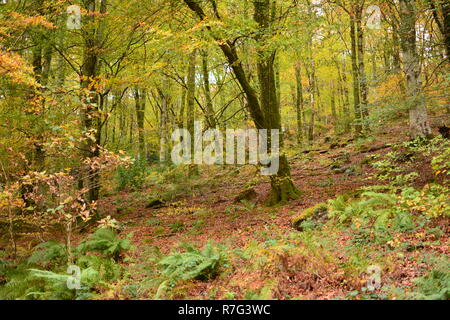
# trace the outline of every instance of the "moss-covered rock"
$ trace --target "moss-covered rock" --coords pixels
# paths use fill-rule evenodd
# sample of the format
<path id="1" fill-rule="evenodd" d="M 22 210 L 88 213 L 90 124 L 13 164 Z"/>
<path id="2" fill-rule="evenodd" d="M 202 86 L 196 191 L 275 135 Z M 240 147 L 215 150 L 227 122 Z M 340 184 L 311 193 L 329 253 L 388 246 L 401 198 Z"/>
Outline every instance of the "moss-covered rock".
<path id="1" fill-rule="evenodd" d="M 149 200 L 146 206 L 146 208 L 158 209 L 163 207 L 165 206 L 165 202 L 161 199 L 159 198 L 156 198 Z"/>
<path id="2" fill-rule="evenodd" d="M 291 220 L 291 223 L 294 228 L 301 231 L 301 225 L 302 223 L 310 218 L 312 218 L 318 221 L 323 220 L 327 217 L 328 213 L 328 207 L 327 203 L 320 203 L 312 207 L 306 209 L 299 214 L 294 216 Z"/>
<path id="3" fill-rule="evenodd" d="M 244 200 L 246 201 L 250 201 L 256 199 L 258 195 L 254 188 L 249 188 L 239 193 L 234 199 L 234 203 L 239 203 Z"/>

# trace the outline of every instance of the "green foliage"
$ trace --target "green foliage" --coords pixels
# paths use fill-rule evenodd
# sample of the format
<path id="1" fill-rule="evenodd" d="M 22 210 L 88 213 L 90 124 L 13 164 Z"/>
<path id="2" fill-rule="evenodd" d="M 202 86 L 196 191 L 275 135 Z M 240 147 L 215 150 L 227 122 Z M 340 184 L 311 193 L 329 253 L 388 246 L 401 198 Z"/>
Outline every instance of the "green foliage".
<path id="1" fill-rule="evenodd" d="M 359 200 L 355 200 L 349 199 L 343 196 L 339 196 L 335 199 L 329 201 L 330 209 L 329 216 L 336 219 L 341 224 L 348 225 L 353 229 L 354 233 L 353 241 L 357 244 L 367 244 L 371 242 L 385 243 L 392 240 L 395 232 L 410 232 L 424 225 L 427 220 L 426 216 L 413 214 L 409 206 L 405 204 L 403 200 L 407 193 L 415 189 L 407 189 L 399 196 L 393 193 L 364 192 Z"/>
<path id="2" fill-rule="evenodd" d="M 89 284 L 93 285 L 95 281 L 96 282 L 103 281 L 105 282 L 114 281 L 118 279 L 121 273 L 120 265 L 116 264 L 114 260 L 110 258 L 106 258 L 93 255 L 85 255 L 77 259 L 76 264 L 84 270 L 90 269 L 96 271 L 97 273 L 95 278 L 90 278 L 96 280 Z"/>
<path id="3" fill-rule="evenodd" d="M 406 184 L 410 183 L 419 176 L 417 172 L 411 172 L 406 174 L 402 174 L 404 169 L 399 165 L 398 161 L 402 156 L 397 152 L 393 151 L 386 154 L 384 158 L 378 161 L 372 163 L 372 165 L 377 171 L 375 178 L 381 181 L 386 181 L 392 186 L 398 187 L 402 187 Z"/>
<path id="4" fill-rule="evenodd" d="M 169 225 L 169 227 L 172 233 L 177 233 L 183 231 L 185 228 L 184 222 L 178 221 L 174 223 Z"/>
<path id="5" fill-rule="evenodd" d="M 243 205 L 237 205 L 236 208 L 239 209 L 246 211 L 251 211 L 255 209 L 256 205 L 256 204 L 251 202 L 247 200 L 242 200 L 239 202 Z"/>
<path id="6" fill-rule="evenodd" d="M 75 249 L 74 264 L 81 269 L 80 279 L 81 289 L 73 290 L 68 288 L 67 283 L 70 276 L 67 272 L 65 264 L 67 258 L 65 245 L 54 242 L 49 242 L 38 245 L 31 256 L 27 261 L 16 266 L 6 267 L 2 273 L 7 282 L 4 286 L 0 286 L 0 299 L 83 299 L 93 296 L 92 291 L 100 287 L 106 287 L 109 282 L 119 279 L 122 270 L 114 259 L 118 259 L 123 251 L 127 250 L 131 247 L 129 239 L 119 239 L 114 231 L 108 228 L 103 228 L 98 230 Z M 28 269 L 30 264 L 50 270 L 35 269 Z M 92 253 L 100 253 L 100 256 Z"/>
<path id="7" fill-rule="evenodd" d="M 162 274 L 166 277 L 172 280 L 186 280 L 195 279 L 205 281 L 213 278 L 219 274 L 220 268 L 225 263 L 225 256 L 222 248 L 214 246 L 211 242 L 208 242 L 206 246 L 201 251 L 189 244 L 184 246 L 185 252 L 182 253 L 178 252 L 172 254 L 163 259 L 158 263 L 162 270 Z"/>
<path id="8" fill-rule="evenodd" d="M 36 246 L 33 253 L 27 261 L 30 264 L 35 264 L 45 268 L 49 266 L 50 264 L 54 264 L 59 265 L 67 261 L 67 254 L 65 245 L 54 241 L 49 241 Z"/>
<path id="9" fill-rule="evenodd" d="M 34 290 L 36 284 L 29 280 L 29 272 L 24 264 L 17 266 L 11 266 L 3 270 L 2 274 L 7 281 L 5 284 L 0 286 L 0 300 L 16 300 L 32 299 L 35 297 L 27 294 Z"/>
<path id="10" fill-rule="evenodd" d="M 120 191 L 127 189 L 134 191 L 140 190 L 144 187 L 145 180 L 147 173 L 147 164 L 145 159 L 136 159 L 131 165 L 127 166 L 122 166 L 118 167 L 117 172 L 116 178 L 117 184 L 117 190 Z"/>
<path id="11" fill-rule="evenodd" d="M 443 216 L 450 216 L 450 200 L 448 196 L 450 192 L 449 188 L 445 186 L 437 184 L 431 184 L 426 186 L 421 191 L 410 188 L 406 188 L 401 194 L 399 198 L 399 203 L 404 207 L 408 207 L 412 211 L 419 212 L 430 218 L 435 218 Z"/>
<path id="12" fill-rule="evenodd" d="M 373 218 L 376 220 L 375 225 L 383 224 L 391 216 L 391 209 L 396 202 L 395 196 L 389 194 L 369 192 L 367 192 L 362 195 L 362 200 L 358 201 L 351 201 L 345 200 L 345 198 L 340 196 L 335 200 L 329 200 L 330 207 L 330 211 L 329 213 L 330 217 L 337 217 L 340 223 L 347 223 L 352 221 L 356 218 L 367 220 Z"/>
<path id="13" fill-rule="evenodd" d="M 80 244 L 77 249 L 80 254 L 83 254 L 89 251 L 92 252 L 98 252 L 108 258 L 112 258 L 117 262 L 120 258 L 120 254 L 125 251 L 131 248 L 131 244 L 130 240 L 126 239 L 122 239 L 118 238 L 116 232 L 110 228 L 100 228 L 92 235 L 86 240 L 81 243 Z"/>
<path id="14" fill-rule="evenodd" d="M 433 158 L 431 163 L 433 169 L 437 175 L 440 174 L 450 175 L 450 146 L 448 146 L 442 153 L 438 155 Z"/>
<path id="15" fill-rule="evenodd" d="M 43 270 L 31 269 L 28 279 L 41 281 L 42 286 L 34 288 L 34 291 L 27 293 L 27 296 L 33 296 L 38 299 L 43 300 L 62 300 L 85 299 L 93 295 L 88 292 L 98 281 L 98 272 L 95 270 L 90 268 L 82 270 L 80 279 L 81 289 L 79 290 L 72 290 L 68 288 L 67 283 L 70 278 L 70 275 Z"/>
<path id="16" fill-rule="evenodd" d="M 157 218 L 150 218 L 150 219 L 146 221 L 146 224 L 150 226 L 157 226 L 161 224 L 161 220 Z"/>
<path id="17" fill-rule="evenodd" d="M 424 300 L 446 300 L 450 299 L 450 272 L 447 265 L 445 269 L 436 269 L 432 270 L 426 275 L 422 277 L 415 280 L 417 287 L 417 292 L 411 293 L 410 295 L 412 298 Z"/>
<path id="18" fill-rule="evenodd" d="M 273 281 L 268 281 L 268 283 L 263 286 L 260 290 L 248 290 L 245 294 L 244 296 L 244 300 L 269 300 L 273 299 L 272 292 L 275 286 L 275 282 Z"/>
<path id="19" fill-rule="evenodd" d="M 432 156 L 431 164 L 433 169 L 437 175 L 439 174 L 450 175 L 450 141 L 440 136 L 438 136 L 429 141 L 421 139 L 412 140 L 404 143 L 403 146 L 413 151 L 424 154 L 426 156 Z"/>
<path id="20" fill-rule="evenodd" d="M 302 229 L 301 226 L 303 222 L 311 218 L 316 215 L 326 214 L 328 211 L 328 205 L 325 203 L 320 203 L 312 207 L 306 209 L 299 214 L 295 216 L 291 219 L 291 222 L 294 227 L 298 229 Z"/>

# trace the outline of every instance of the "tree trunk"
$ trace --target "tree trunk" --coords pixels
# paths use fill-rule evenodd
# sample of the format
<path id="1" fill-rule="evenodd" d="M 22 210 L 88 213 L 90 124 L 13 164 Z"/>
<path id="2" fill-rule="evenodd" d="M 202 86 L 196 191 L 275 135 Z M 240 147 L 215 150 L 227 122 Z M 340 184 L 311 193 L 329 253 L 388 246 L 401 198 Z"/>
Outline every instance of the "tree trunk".
<path id="1" fill-rule="evenodd" d="M 187 129 L 191 135 L 191 139 L 194 139 L 194 133 L 195 111 L 195 99 L 196 85 L 195 81 L 196 67 L 196 51 L 194 51 L 190 54 L 189 61 L 187 83 Z M 197 164 L 192 163 L 189 168 L 189 176 L 198 175 L 199 172 Z M 191 156 L 194 157 L 195 151 L 195 144 L 191 142 Z"/>
<path id="2" fill-rule="evenodd" d="M 360 95 L 360 87 L 359 70 L 357 62 L 357 52 L 356 33 L 356 29 L 355 27 L 356 21 L 355 17 L 352 13 L 350 16 L 350 25 L 351 47 L 351 59 L 352 63 L 353 83 L 354 110 L 355 116 L 355 131 L 356 135 L 360 135 L 362 132 L 362 119 Z"/>
<path id="3" fill-rule="evenodd" d="M 392 38 L 393 44 L 391 50 L 392 50 L 393 64 L 393 68 L 395 73 L 400 73 L 401 71 L 400 47 L 399 42 L 398 35 L 399 33 L 397 25 L 395 21 L 392 24 L 393 27 L 392 32 Z"/>
<path id="4" fill-rule="evenodd" d="M 146 103 L 146 96 L 147 94 L 145 89 L 141 90 L 137 87 L 134 88 L 135 107 L 137 123 L 138 130 L 139 152 L 140 159 L 145 159 L 146 155 L 145 145 L 144 126 L 145 113 Z"/>
<path id="5" fill-rule="evenodd" d="M 338 121 L 337 117 L 336 106 L 335 92 L 334 83 L 335 82 L 331 81 L 330 86 L 330 105 L 332 114 L 332 118 L 335 132 L 335 134 L 337 130 L 336 129 Z"/>
<path id="6" fill-rule="evenodd" d="M 281 130 L 281 118 L 279 102 L 277 95 L 277 88 L 274 64 L 276 57 L 275 51 L 259 50 L 258 55 L 257 69 L 260 88 L 260 99 L 266 125 L 266 129 L 276 129 Z M 280 153 L 279 158 L 280 166 L 277 174 L 271 176 L 271 192 L 266 203 L 269 205 L 276 205 L 283 204 L 290 200 L 298 197 L 299 193 L 292 181 L 290 173 L 290 168 L 286 156 Z M 264 0 L 262 1 L 254 1 L 254 19 L 258 24 L 261 31 L 265 33 L 271 22 L 270 11 L 270 0 Z M 280 147 L 283 147 L 283 136 L 280 134 Z M 265 41 L 259 38 L 258 41 Z"/>
<path id="7" fill-rule="evenodd" d="M 169 105 L 170 104 L 169 99 L 169 90 L 168 79 L 164 79 L 163 89 L 158 89 L 161 100 L 161 107 L 159 120 L 160 140 L 160 161 L 163 165 L 169 161 L 169 141 L 167 132 L 168 132 L 169 121 L 168 117 Z"/>
<path id="8" fill-rule="evenodd" d="M 276 56 L 275 52 L 258 52 L 258 68 L 259 80 L 264 82 L 260 84 L 261 94 L 259 98 L 255 90 L 250 83 L 246 72 L 238 55 L 235 42 L 231 41 L 223 41 L 219 38 L 215 38 L 219 46 L 231 67 L 236 78 L 244 93 L 247 100 L 247 108 L 254 122 L 257 129 L 281 129 L 280 112 L 276 97 L 276 88 L 273 61 Z M 280 169 L 277 175 L 271 177 L 271 192 L 267 203 L 270 205 L 282 203 L 290 199 L 297 198 L 299 193 L 292 181 L 290 177 L 290 168 L 284 155 L 280 155 Z M 266 35 L 270 21 L 270 0 L 254 0 L 254 20 L 258 23 L 260 31 L 258 41 L 265 41 L 261 38 Z M 202 21 L 208 18 L 200 6 L 198 1 L 192 0 L 183 0 L 187 5 Z M 268 71 L 267 76 L 262 73 L 264 70 Z M 216 13 L 216 17 L 220 19 L 220 15 Z M 208 30 L 212 31 L 211 27 L 207 27 Z M 210 33 L 214 38 L 214 32 Z"/>
<path id="9" fill-rule="evenodd" d="M 400 29 L 401 45 L 403 60 L 403 70 L 406 80 L 406 98 L 409 106 L 410 130 L 410 134 L 411 138 L 429 138 L 432 134 L 425 105 L 424 97 L 422 93 L 422 87 L 420 79 L 420 64 L 416 46 L 416 31 L 415 27 L 416 19 L 416 10 L 413 0 L 400 0 L 400 16 L 401 24 Z"/>
<path id="10" fill-rule="evenodd" d="M 98 157 L 100 153 L 101 133 L 100 123 L 101 125 L 100 113 L 101 109 L 99 95 L 92 89 L 94 82 L 98 80 L 99 64 L 99 53 L 102 41 L 101 24 L 97 26 L 93 23 L 96 19 L 94 15 L 87 15 L 84 25 L 88 27 L 84 30 L 84 49 L 80 80 L 80 85 L 82 90 L 81 99 L 82 103 L 81 118 L 83 129 L 89 134 L 94 136 L 94 139 L 85 139 L 82 148 L 83 156 L 89 158 Z M 99 174 L 98 170 L 93 168 L 87 168 L 85 172 L 85 181 L 87 182 L 88 194 L 88 201 L 93 202 L 99 200 L 99 191 L 100 187 Z M 84 9 L 91 14 L 96 10 L 96 0 L 86 0 Z M 100 13 L 106 13 L 107 1 L 103 0 L 100 3 Z"/>
<path id="11" fill-rule="evenodd" d="M 297 126 L 297 143 L 301 144 L 302 138 L 302 133 L 303 129 L 302 118 L 304 101 L 303 96 L 303 89 L 301 71 L 301 67 L 300 62 L 297 62 L 295 66 L 296 86 L 295 104 L 296 108 Z"/>
<path id="12" fill-rule="evenodd" d="M 203 51 L 202 54 L 202 67 L 204 87 L 204 91 L 206 100 L 206 118 L 208 125 L 209 128 L 216 128 L 217 124 L 216 125 L 215 114 L 213 107 L 213 104 L 211 96 L 210 84 L 209 79 L 208 56 L 208 55 L 207 51 Z"/>
<path id="13" fill-rule="evenodd" d="M 368 117 L 368 93 L 367 78 L 365 70 L 365 59 L 364 40 L 364 36 L 362 28 L 362 18 L 363 6 L 361 5 L 357 5 L 356 24 L 357 39 L 358 55 L 359 70 L 360 82 L 361 106 L 362 121 L 363 120 Z"/>
<path id="14" fill-rule="evenodd" d="M 445 0 L 440 0 L 438 4 L 434 4 L 434 0 L 428 0 L 428 2 L 432 11 L 433 17 L 443 37 L 444 44 L 446 55 L 446 59 L 450 59 L 450 4 Z M 440 15 L 443 17 L 441 21 Z"/>

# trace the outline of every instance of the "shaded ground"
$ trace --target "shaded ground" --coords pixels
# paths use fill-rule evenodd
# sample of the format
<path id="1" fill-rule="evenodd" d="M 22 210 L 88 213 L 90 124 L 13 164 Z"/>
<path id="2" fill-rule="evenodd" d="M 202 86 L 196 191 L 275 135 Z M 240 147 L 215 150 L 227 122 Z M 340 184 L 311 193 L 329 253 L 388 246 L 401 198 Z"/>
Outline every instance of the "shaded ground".
<path id="1" fill-rule="evenodd" d="M 401 130 L 395 128 L 376 139 L 361 143 L 350 141 L 347 146 L 332 146 L 328 143 L 289 155 L 293 179 L 302 192 L 301 197 L 285 206 L 277 208 L 267 208 L 261 205 L 270 188 L 268 181 L 257 177 L 255 168 L 247 166 L 236 169 L 212 167 L 202 169 L 201 177 L 193 180 L 191 190 L 184 190 L 185 194 L 168 203 L 166 207 L 156 209 L 146 208 L 148 197 L 155 193 L 154 188 L 142 193 L 120 193 L 101 202 L 101 210 L 122 222 L 125 227 L 124 233 L 133 233 L 132 239 L 136 248 L 128 261 L 132 275 L 122 286 L 106 294 L 103 298 L 152 298 L 155 289 L 141 290 L 139 295 L 128 293 L 123 287 L 130 283 L 144 283 L 149 276 L 145 272 L 151 249 L 156 247 L 165 255 L 175 249 L 179 243 L 188 242 L 201 247 L 210 240 L 227 246 L 228 250 L 234 252 L 228 266 L 221 276 L 208 282 L 190 281 L 178 285 L 164 298 L 198 299 L 270 298 L 279 299 L 322 299 L 343 298 L 356 291 L 360 294 L 367 281 L 367 276 L 364 272 L 366 265 L 376 264 L 382 267 L 382 281 L 385 286 L 392 284 L 407 288 L 412 286 L 412 279 L 424 274 L 430 262 L 423 258 L 428 254 L 432 257 L 449 254 L 448 219 L 435 220 L 435 224 L 446 231 L 438 238 L 424 229 L 413 236 L 400 234 L 389 247 L 372 245 L 369 249 L 354 246 L 355 235 L 347 230 L 327 224 L 321 230 L 305 235 L 291 227 L 290 218 L 304 209 L 333 198 L 340 194 L 356 192 L 359 187 L 378 183 L 369 178 L 374 171 L 364 160 L 374 154 L 384 154 L 390 151 L 389 144 L 405 139 Z M 256 205 L 251 203 L 235 204 L 233 200 L 244 188 L 253 184 L 258 196 Z M 425 163 L 417 162 L 414 169 L 421 173 L 415 184 L 424 185 L 432 178 L 431 171 Z M 239 258 L 239 252 L 251 252 L 251 258 Z M 383 297 L 380 292 L 373 292 L 374 297 Z"/>

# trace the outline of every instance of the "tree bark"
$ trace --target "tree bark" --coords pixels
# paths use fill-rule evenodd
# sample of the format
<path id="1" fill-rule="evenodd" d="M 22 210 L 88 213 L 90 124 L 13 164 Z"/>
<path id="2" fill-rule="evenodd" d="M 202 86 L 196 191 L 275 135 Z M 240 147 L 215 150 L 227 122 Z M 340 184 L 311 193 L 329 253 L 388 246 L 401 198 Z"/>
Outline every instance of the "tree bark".
<path id="1" fill-rule="evenodd" d="M 351 59 L 352 63 L 353 83 L 354 112 L 355 114 L 355 131 L 356 135 L 360 135 L 362 132 L 362 117 L 361 108 L 360 91 L 360 87 L 359 70 L 357 62 L 357 53 L 356 30 L 356 26 L 355 28 L 356 20 L 353 12 L 350 16 L 350 26 L 351 48 Z"/>
<path id="2" fill-rule="evenodd" d="M 367 78 L 365 70 L 365 61 L 364 38 L 364 34 L 362 28 L 362 18 L 363 6 L 358 4 L 356 11 L 356 28 L 357 36 L 358 58 L 360 83 L 361 105 L 361 112 L 363 122 L 368 116 L 368 93 Z"/>
<path id="3" fill-rule="evenodd" d="M 82 146 L 82 152 L 84 157 L 91 158 L 98 157 L 100 153 L 99 147 L 101 142 L 101 124 L 100 113 L 101 109 L 99 96 L 93 88 L 99 72 L 99 53 L 101 46 L 103 34 L 100 32 L 102 23 L 94 24 L 96 17 L 93 15 L 86 15 L 84 25 L 87 26 L 84 31 L 84 47 L 83 60 L 80 78 L 82 108 L 81 113 L 81 119 L 84 131 L 88 134 L 94 136 L 94 139 L 85 139 Z M 88 190 L 88 201 L 93 202 L 99 200 L 100 179 L 98 169 L 87 168 L 85 173 Z M 92 13 L 96 11 L 96 0 L 88 0 L 84 2 L 84 8 L 88 13 Z M 107 0 L 101 0 L 99 12 L 103 14 L 106 13 L 107 4 Z"/>
<path id="4" fill-rule="evenodd" d="M 303 109 L 304 102 L 303 95 L 303 87 L 302 83 L 301 66 L 299 61 L 295 65 L 296 87 L 295 104 L 296 108 L 297 128 L 297 143 L 301 144 L 303 133 L 302 135 L 303 127 L 302 121 Z"/>
<path id="5" fill-rule="evenodd" d="M 202 54 L 202 69 L 204 86 L 204 90 L 206 101 L 206 118 L 208 125 L 209 128 L 216 128 L 217 124 L 215 118 L 215 114 L 212 101 L 211 94 L 209 78 L 208 58 L 208 54 L 207 51 L 203 51 Z"/>
<path id="6" fill-rule="evenodd" d="M 420 76 L 420 64 L 416 46 L 416 31 L 415 27 L 416 21 L 416 10 L 413 0 L 400 0 L 400 18 L 401 22 L 400 29 L 401 47 L 403 59 L 403 71 L 406 81 L 406 99 L 409 106 L 410 134 L 412 139 L 419 138 L 429 138 L 432 134 L 425 105 L 424 97 L 421 91 L 422 87 Z"/>
<path id="7" fill-rule="evenodd" d="M 194 133 L 195 111 L 195 99 L 196 85 L 195 81 L 196 65 L 196 55 L 198 54 L 194 50 L 190 55 L 189 60 L 187 82 L 187 129 L 191 135 L 191 139 L 194 139 Z M 194 164 L 189 167 L 189 176 L 198 175 L 198 166 Z M 194 157 L 195 152 L 194 143 L 191 143 L 191 156 Z"/>
<path id="8" fill-rule="evenodd" d="M 139 153 L 140 159 L 145 159 L 146 155 L 145 141 L 144 130 L 144 124 L 146 104 L 146 96 L 147 94 L 145 89 L 140 89 L 139 87 L 135 87 L 134 89 L 135 107 L 137 123 L 138 131 Z"/>
<path id="9" fill-rule="evenodd" d="M 241 60 L 238 55 L 235 41 L 229 40 L 224 41 L 213 32 L 212 27 L 206 26 L 218 44 L 244 93 L 247 100 L 247 109 L 248 109 L 257 129 L 281 129 L 281 123 L 279 106 L 276 97 L 276 88 L 273 61 L 276 56 L 275 52 L 258 52 L 258 69 L 261 92 L 260 98 L 248 79 L 248 75 L 244 69 Z M 290 176 L 290 169 L 287 160 L 284 155 L 280 155 L 280 169 L 277 175 L 271 177 L 271 193 L 267 202 L 270 205 L 285 203 L 289 199 L 297 198 L 299 193 Z M 270 0 L 254 0 L 254 20 L 259 26 L 258 41 L 264 41 L 261 37 L 267 34 L 270 21 Z M 202 21 L 208 18 L 200 6 L 198 1 L 192 0 L 183 0 L 186 4 Z M 214 9 L 215 18 L 220 20 L 220 14 Z M 266 75 L 261 74 L 265 69 L 269 73 Z"/>

